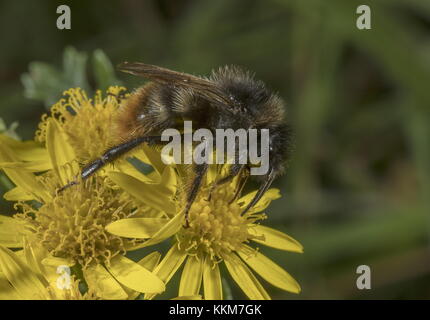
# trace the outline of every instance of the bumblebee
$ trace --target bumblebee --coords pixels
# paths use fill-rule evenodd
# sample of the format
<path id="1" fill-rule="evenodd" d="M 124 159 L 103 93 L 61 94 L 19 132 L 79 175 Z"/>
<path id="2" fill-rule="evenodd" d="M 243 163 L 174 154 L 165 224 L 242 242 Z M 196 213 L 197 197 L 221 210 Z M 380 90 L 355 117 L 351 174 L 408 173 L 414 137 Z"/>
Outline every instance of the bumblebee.
<path id="1" fill-rule="evenodd" d="M 84 166 L 81 172 L 81 179 L 85 180 L 105 165 L 112 162 L 129 151 L 145 143 L 149 145 L 162 145 L 166 143 L 161 140 L 162 131 L 170 128 L 181 129 L 185 120 L 191 120 L 194 129 L 205 128 L 213 132 L 217 129 L 258 129 L 269 129 L 269 169 L 266 174 L 258 176 L 261 184 L 255 196 L 242 213 L 243 215 L 258 202 L 271 185 L 275 178 L 284 172 L 286 161 L 289 157 L 291 142 L 291 129 L 284 120 L 285 109 L 283 100 L 276 94 L 270 91 L 262 81 L 256 80 L 251 73 L 235 66 L 225 66 L 213 71 L 209 77 L 200 77 L 175 71 L 149 64 L 124 62 L 118 66 L 118 70 L 150 80 L 147 84 L 135 90 L 120 108 L 117 120 L 117 133 L 121 142 L 107 150 L 99 158 Z M 208 164 L 193 164 L 194 176 L 190 185 L 184 210 L 186 225 L 188 227 L 188 213 L 197 195 L 208 168 Z M 250 163 L 236 162 L 230 166 L 228 174 L 216 181 L 213 187 L 226 183 L 239 175 L 241 182 L 234 197 L 238 197 L 250 173 Z M 60 189 L 60 191 L 77 183 L 73 181 Z"/>

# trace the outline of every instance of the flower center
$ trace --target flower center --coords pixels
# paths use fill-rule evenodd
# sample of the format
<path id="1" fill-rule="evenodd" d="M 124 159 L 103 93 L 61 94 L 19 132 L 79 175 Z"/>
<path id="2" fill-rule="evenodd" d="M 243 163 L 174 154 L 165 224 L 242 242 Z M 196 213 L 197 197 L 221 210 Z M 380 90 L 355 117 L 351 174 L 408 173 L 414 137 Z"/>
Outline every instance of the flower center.
<path id="1" fill-rule="evenodd" d="M 53 256 L 70 259 L 78 263 L 84 268 L 94 261 L 98 263 L 109 263 L 110 259 L 119 254 L 124 254 L 129 247 L 138 244 L 138 239 L 125 239 L 111 234 L 105 231 L 105 226 L 114 221 L 132 216 L 138 211 L 129 195 L 109 187 L 109 179 L 101 177 L 93 177 L 88 180 L 64 191 L 55 196 L 53 200 L 37 209 L 26 203 L 20 203 L 23 214 L 18 214 L 16 218 L 23 218 L 29 223 L 31 232 Z"/>
<path id="2" fill-rule="evenodd" d="M 226 185 L 218 187 L 213 191 L 209 200 L 207 199 L 209 187 L 202 188 L 191 208 L 189 214 L 189 218 L 190 226 L 181 230 L 178 235 L 179 247 L 185 250 L 191 255 L 198 255 L 202 253 L 208 254 L 214 264 L 223 259 L 224 254 L 238 250 L 242 243 L 247 242 L 254 237 L 248 230 L 249 224 L 265 218 L 265 214 L 241 215 L 242 210 L 237 201 L 231 202 L 231 198 L 235 191 L 233 185 Z"/>
<path id="3" fill-rule="evenodd" d="M 125 89 L 121 87 L 110 87 L 107 92 L 107 96 L 103 99 L 100 90 L 96 94 L 94 100 L 88 98 L 84 91 L 79 88 L 70 89 L 65 92 L 67 99 L 62 99 L 51 108 L 51 115 L 60 122 L 62 128 L 64 129 L 79 161 L 84 162 L 97 158 L 110 146 L 115 138 L 112 134 L 115 124 L 115 117 L 121 101 L 120 97 Z M 49 117 L 46 113 L 42 118 L 39 129 L 36 133 L 36 140 L 40 142 L 45 142 L 46 136 L 47 121 Z"/>

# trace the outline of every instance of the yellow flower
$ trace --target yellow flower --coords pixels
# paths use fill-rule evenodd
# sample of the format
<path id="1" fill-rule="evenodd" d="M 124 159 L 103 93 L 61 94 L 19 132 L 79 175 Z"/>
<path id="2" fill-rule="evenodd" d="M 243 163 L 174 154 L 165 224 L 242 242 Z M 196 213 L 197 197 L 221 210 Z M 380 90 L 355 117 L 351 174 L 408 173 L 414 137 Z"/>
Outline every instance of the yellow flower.
<path id="1" fill-rule="evenodd" d="M 288 235 L 274 229 L 260 225 L 259 221 L 266 217 L 261 212 L 267 208 L 271 201 L 280 197 L 278 189 L 270 189 L 257 204 L 246 215 L 240 216 L 243 210 L 252 199 L 256 192 L 244 196 L 232 202 L 231 197 L 236 191 L 238 180 L 234 179 L 232 183 L 216 188 L 208 200 L 208 192 L 216 178 L 215 167 L 213 167 L 195 202 L 192 206 L 189 214 L 190 228 L 184 228 L 184 217 L 181 213 L 186 196 L 186 190 L 183 186 L 189 178 L 182 174 L 171 180 L 178 183 L 171 188 L 176 187 L 177 192 L 174 205 L 168 197 L 161 195 L 156 199 L 148 199 L 144 192 L 140 192 L 145 186 L 144 182 L 127 174 L 118 172 L 108 175 L 123 189 L 142 201 L 155 206 L 167 213 L 170 219 L 165 221 L 165 225 L 154 234 L 152 227 L 155 221 L 150 218 L 127 218 L 112 223 L 106 228 L 111 233 L 122 237 L 147 239 L 140 247 L 148 247 L 173 236 L 173 246 L 153 271 L 167 284 L 181 265 L 185 263 L 179 286 L 179 296 L 191 296 L 200 294 L 202 284 L 205 299 L 223 299 L 222 286 L 219 263 L 223 262 L 233 279 L 250 299 L 271 299 L 251 270 L 276 287 L 294 293 L 300 293 L 300 286 L 287 272 L 260 252 L 249 245 L 250 241 L 283 250 L 301 253 L 303 249 L 299 243 Z M 153 298 L 155 294 L 147 294 L 145 298 Z M 178 173 L 183 170 L 178 167 Z"/>
<path id="2" fill-rule="evenodd" d="M 80 151 L 79 144 L 83 145 L 93 138 L 89 131 L 70 136 L 67 130 L 69 122 L 74 122 L 77 128 L 79 120 L 87 121 L 87 129 L 97 131 L 98 127 L 86 118 L 109 117 L 117 106 L 117 102 L 111 107 L 112 96 L 108 96 L 104 101 L 96 98 L 97 104 L 93 106 L 78 99 L 67 107 L 74 106 L 74 118 L 67 119 L 65 115 L 52 117 L 45 117 L 37 138 L 46 145 L 35 142 L 21 142 L 0 135 L 0 166 L 16 187 L 5 194 L 5 199 L 18 201 L 16 208 L 21 212 L 12 218 L 0 216 L 0 245 L 15 248 L 23 248 L 22 236 L 30 244 L 40 243 L 46 251 L 46 259 L 59 259 L 71 266 L 75 265 L 82 269 L 83 275 L 89 287 L 98 297 L 108 299 L 123 299 L 137 296 L 135 292 L 159 293 L 165 290 L 164 283 L 151 272 L 158 260 L 159 254 L 155 252 L 145 259 L 136 263 L 124 256 L 126 251 L 134 249 L 140 241 L 134 239 L 125 239 L 106 232 L 105 226 L 114 221 L 132 216 L 158 216 L 162 214 L 148 206 L 137 204 L 132 197 L 115 186 L 103 173 L 60 193 L 55 192 L 58 188 L 79 176 L 79 160 L 91 155 Z M 140 174 L 156 191 L 163 178 L 155 173 L 147 176 Z M 114 168 L 106 168 L 111 171 L 128 172 L 132 166 L 125 160 Z M 105 114 L 98 106 L 110 108 Z M 61 103 L 54 111 L 59 113 L 60 107 Z M 147 159 L 141 150 L 142 160 Z M 109 144 L 108 138 L 101 143 Z M 98 132 L 100 137 L 108 135 Z M 94 116 L 89 116 L 90 110 Z M 96 120 L 104 122 L 102 118 Z M 81 156 L 76 156 L 79 151 Z"/>

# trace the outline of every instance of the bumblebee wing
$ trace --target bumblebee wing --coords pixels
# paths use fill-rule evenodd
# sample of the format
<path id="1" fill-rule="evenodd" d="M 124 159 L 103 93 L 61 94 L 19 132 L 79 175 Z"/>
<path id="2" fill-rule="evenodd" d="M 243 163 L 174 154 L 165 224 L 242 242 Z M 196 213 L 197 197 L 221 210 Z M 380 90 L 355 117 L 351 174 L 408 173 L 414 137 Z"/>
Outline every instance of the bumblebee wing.
<path id="1" fill-rule="evenodd" d="M 220 106 L 232 108 L 229 99 L 215 83 L 206 79 L 192 75 L 163 68 L 158 66 L 135 62 L 134 63 L 124 62 L 119 65 L 118 69 L 123 72 L 143 77 L 152 81 L 165 84 L 169 84 L 180 87 L 191 89 L 205 99 Z"/>

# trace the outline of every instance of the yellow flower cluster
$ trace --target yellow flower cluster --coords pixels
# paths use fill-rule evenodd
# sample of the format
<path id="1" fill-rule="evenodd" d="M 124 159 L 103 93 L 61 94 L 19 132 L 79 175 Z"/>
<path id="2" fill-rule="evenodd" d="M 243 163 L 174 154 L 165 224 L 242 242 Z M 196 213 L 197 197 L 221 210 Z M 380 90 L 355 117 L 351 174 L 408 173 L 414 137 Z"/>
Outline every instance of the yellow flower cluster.
<path id="1" fill-rule="evenodd" d="M 117 160 L 113 166 L 107 166 L 91 178 L 61 192 L 57 189 L 80 176 L 80 167 L 98 156 L 115 141 L 114 131 L 115 115 L 122 104 L 119 97 L 125 88 L 110 87 L 104 98 L 99 91 L 92 100 L 80 88 L 66 91 L 66 97 L 51 108 L 51 114 L 43 116 L 34 140 L 22 142 L 0 134 L 0 168 L 16 186 L 3 195 L 6 200 L 14 201 L 16 212 L 11 215 L 0 215 L 0 299 L 133 299 L 140 298 L 151 299 L 164 292 L 169 281 L 183 264 L 177 296 L 184 299 L 223 299 L 220 265 L 224 264 L 234 281 L 250 299 L 271 299 L 254 273 L 278 288 L 295 293 L 300 292 L 300 286 L 287 272 L 260 252 L 252 243 L 264 245 L 291 252 L 302 252 L 303 248 L 298 242 L 282 232 L 259 224 L 266 217 L 263 212 L 272 201 L 280 197 L 279 190 L 271 188 L 258 203 L 244 217 L 240 214 L 256 193 L 250 193 L 236 200 L 229 197 L 237 188 L 237 179 L 214 190 L 209 200 L 207 195 L 216 178 L 219 168 L 211 168 L 200 194 L 192 206 L 189 215 L 190 228 L 184 228 L 183 210 L 189 176 L 187 168 L 177 165 L 166 166 L 161 160 L 159 152 L 144 145 L 127 156 L 151 166 L 152 172 L 145 174 L 125 158 Z M 143 248 L 155 248 L 167 239 L 171 239 L 171 247 L 164 255 L 154 250 L 138 262 L 127 257 L 129 252 Z M 67 286 L 60 285 L 59 267 L 69 272 L 60 276 L 68 280 Z"/>

